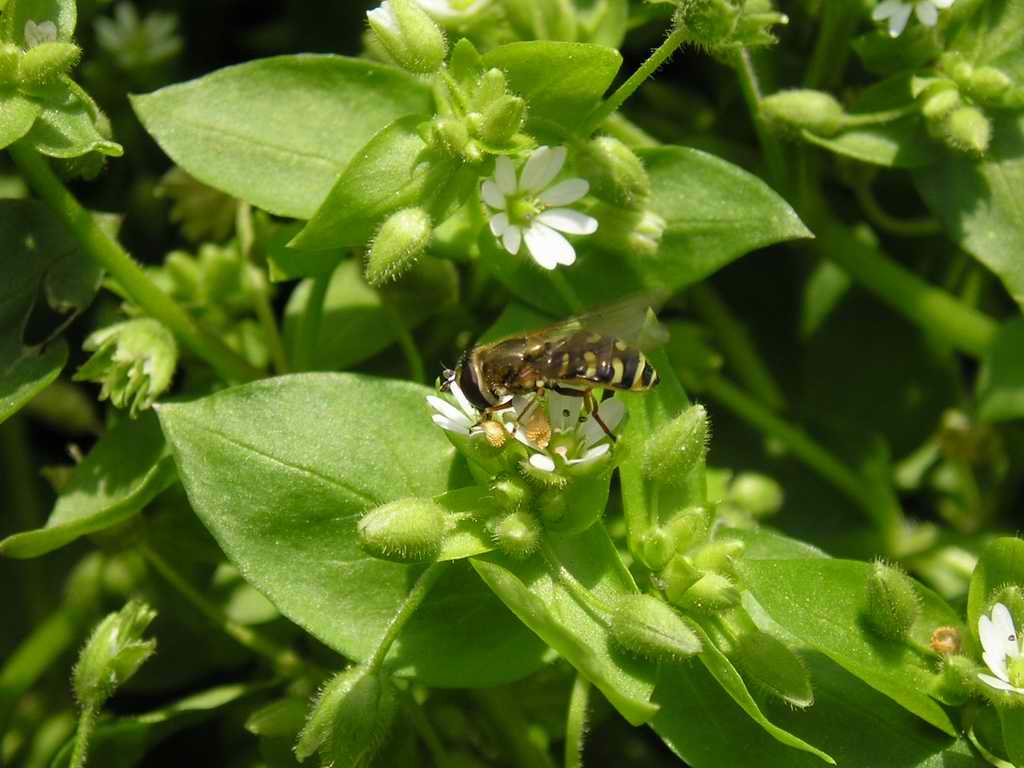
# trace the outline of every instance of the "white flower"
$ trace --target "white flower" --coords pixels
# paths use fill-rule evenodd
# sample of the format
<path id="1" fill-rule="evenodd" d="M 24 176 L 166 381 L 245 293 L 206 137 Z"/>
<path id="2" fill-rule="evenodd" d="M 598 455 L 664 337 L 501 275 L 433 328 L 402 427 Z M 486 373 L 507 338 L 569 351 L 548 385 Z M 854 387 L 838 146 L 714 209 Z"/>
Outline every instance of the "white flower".
<path id="1" fill-rule="evenodd" d="M 417 4 L 437 21 L 446 22 L 457 21 L 471 18 L 490 4 L 492 0 L 415 0 Z"/>
<path id="2" fill-rule="evenodd" d="M 401 30 L 396 16 L 388 0 L 383 0 L 379 6 L 366 12 L 367 19 L 377 24 L 396 36 L 401 34 Z"/>
<path id="3" fill-rule="evenodd" d="M 931 27 L 937 23 L 939 9 L 948 9 L 956 0 L 883 0 L 875 8 L 872 14 L 873 21 L 882 21 L 888 19 L 889 33 L 891 37 L 898 37 L 904 30 L 912 12 L 916 14 L 919 21 L 926 26 Z"/>
<path id="4" fill-rule="evenodd" d="M 485 429 L 481 425 L 481 413 L 468 400 L 456 381 L 452 380 L 447 384 L 458 405 L 458 409 L 443 398 L 429 394 L 426 399 L 435 412 L 432 416 L 433 423 L 448 431 L 466 436 L 484 433 Z M 514 417 L 516 413 L 514 406 L 510 401 L 508 408 L 494 412 L 489 420 L 503 424 L 510 435 L 515 429 L 514 423 L 508 421 L 509 417 Z"/>
<path id="5" fill-rule="evenodd" d="M 517 426 L 514 433 L 516 438 L 530 449 L 529 464 L 535 469 L 544 472 L 556 472 L 560 464 L 566 467 L 583 467 L 599 460 L 609 452 L 612 446 L 611 440 L 592 413 L 581 421 L 580 416 L 584 398 L 564 395 L 550 390 L 544 395 L 545 401 L 536 407 L 547 407 L 547 416 L 551 429 L 551 437 L 541 446 L 532 441 L 523 426 Z M 611 398 L 599 404 L 598 413 L 613 434 L 625 416 L 625 408 L 621 399 Z"/>
<path id="6" fill-rule="evenodd" d="M 24 37 L 26 45 L 31 48 L 46 42 L 56 42 L 57 38 L 57 28 L 54 22 L 48 20 L 38 23 L 30 19 L 26 21 L 24 29 Z"/>
<path id="7" fill-rule="evenodd" d="M 581 178 L 571 178 L 550 186 L 564 165 L 567 148 L 541 146 L 530 155 L 517 179 L 512 160 L 504 155 L 497 158 L 494 177 L 483 182 L 481 195 L 485 203 L 497 212 L 490 220 L 490 229 L 509 254 L 517 254 L 523 241 L 533 258 L 541 267 L 551 270 L 560 265 L 572 265 L 576 257 L 574 248 L 562 234 L 587 235 L 594 233 L 598 227 L 597 219 L 565 206 L 581 199 L 589 190 L 589 183 Z"/>
<path id="8" fill-rule="evenodd" d="M 983 658 L 986 664 L 995 677 L 982 673 L 978 674 L 979 679 L 991 687 L 1003 691 L 1024 695 L 1024 688 L 1011 684 L 1011 675 L 1007 661 L 1014 662 L 1021 656 L 1021 649 L 1010 612 L 1004 604 L 997 603 L 992 608 L 991 617 L 983 614 L 979 619 L 978 632 L 983 649 Z M 1012 682 L 1021 682 L 1019 679 Z"/>

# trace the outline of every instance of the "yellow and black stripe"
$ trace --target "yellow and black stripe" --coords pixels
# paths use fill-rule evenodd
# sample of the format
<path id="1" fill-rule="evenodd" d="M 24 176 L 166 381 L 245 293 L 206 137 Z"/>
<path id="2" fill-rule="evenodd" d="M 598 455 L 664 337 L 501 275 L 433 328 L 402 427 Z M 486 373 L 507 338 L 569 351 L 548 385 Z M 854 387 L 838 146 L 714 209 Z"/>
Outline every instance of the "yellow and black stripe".
<path id="1" fill-rule="evenodd" d="M 549 367 L 551 374 L 567 384 L 584 383 L 606 388 L 642 391 L 655 387 L 659 380 L 658 374 L 642 352 L 615 338 L 587 332 L 580 332 L 568 338 L 565 342 L 550 350 Z"/>

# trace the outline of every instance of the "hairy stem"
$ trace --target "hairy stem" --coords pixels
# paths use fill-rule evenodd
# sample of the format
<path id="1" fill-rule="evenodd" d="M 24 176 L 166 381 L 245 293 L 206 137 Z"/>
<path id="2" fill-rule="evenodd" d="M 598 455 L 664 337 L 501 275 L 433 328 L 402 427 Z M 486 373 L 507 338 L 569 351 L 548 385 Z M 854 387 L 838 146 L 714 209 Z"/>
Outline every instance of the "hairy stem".
<path id="1" fill-rule="evenodd" d="M 289 368 L 285 350 L 277 322 L 270 301 L 269 293 L 255 265 L 251 264 L 252 247 L 254 238 L 251 207 L 248 203 L 239 202 L 236 215 L 236 230 L 245 278 L 245 287 L 249 294 L 253 309 L 263 329 L 275 373 L 282 374 L 287 373 Z"/>
<path id="2" fill-rule="evenodd" d="M 828 89 L 838 82 L 846 66 L 850 50 L 849 41 L 862 17 L 862 11 L 855 3 L 833 2 L 826 1 L 821 4 L 821 24 L 809 67 L 805 75 L 804 87 L 814 89 Z"/>
<path id="3" fill-rule="evenodd" d="M 404 627 L 433 587 L 450 566 L 451 562 L 435 562 L 430 565 L 422 572 L 397 613 L 393 616 L 373 653 L 365 664 L 371 671 L 380 668 L 390 649 Z"/>
<path id="4" fill-rule="evenodd" d="M 591 685 L 587 679 L 577 672 L 570 696 L 566 725 L 564 760 L 565 768 L 583 768 L 583 748 L 586 731 L 587 715 L 589 704 Z"/>
<path id="5" fill-rule="evenodd" d="M 754 126 L 765 160 L 770 180 L 776 189 L 780 189 L 786 176 L 786 162 L 783 149 L 777 137 L 763 118 L 761 110 L 762 93 L 759 80 L 750 53 L 747 49 L 741 49 L 736 57 L 736 70 L 743 95 L 751 114 Z"/>
<path id="6" fill-rule="evenodd" d="M 119 283 L 131 300 L 150 316 L 160 321 L 197 355 L 207 361 L 224 380 L 235 382 L 258 378 L 260 373 L 213 334 L 200 327 L 192 317 L 157 286 L 123 248 L 105 233 L 51 169 L 47 161 L 28 145 L 19 141 L 8 147 L 10 155 L 29 185 L 73 233 L 84 253 L 107 271 Z"/>
<path id="7" fill-rule="evenodd" d="M 73 749 L 69 764 L 70 768 L 83 768 L 86 764 L 88 746 L 94 730 L 98 714 L 97 707 L 91 703 L 83 704 L 78 723 L 78 727 L 76 731 Z"/>

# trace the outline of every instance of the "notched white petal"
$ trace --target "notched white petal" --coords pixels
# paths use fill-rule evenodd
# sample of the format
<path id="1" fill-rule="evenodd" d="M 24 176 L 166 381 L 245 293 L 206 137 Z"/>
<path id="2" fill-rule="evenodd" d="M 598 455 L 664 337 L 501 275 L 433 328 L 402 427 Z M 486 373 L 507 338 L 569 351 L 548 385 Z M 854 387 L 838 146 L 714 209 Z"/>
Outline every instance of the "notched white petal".
<path id="1" fill-rule="evenodd" d="M 547 472 L 554 472 L 556 467 L 554 460 L 550 457 L 541 453 L 536 453 L 530 456 L 529 461 L 530 465 L 536 469 Z"/>
<path id="2" fill-rule="evenodd" d="M 538 216 L 538 220 L 552 228 L 568 234 L 579 235 L 586 235 L 593 234 L 598 229 L 598 223 L 595 218 L 570 208 L 554 208 L 543 212 Z"/>
<path id="3" fill-rule="evenodd" d="M 561 182 L 543 191 L 539 196 L 542 203 L 549 206 L 557 206 L 570 204 L 577 201 L 586 195 L 589 190 L 589 183 L 581 178 L 572 178 Z"/>
<path id="4" fill-rule="evenodd" d="M 937 22 L 938 18 L 938 11 L 935 5 L 930 0 L 925 2 L 918 2 L 915 7 L 915 12 L 918 19 L 923 25 L 930 27 L 934 26 Z"/>
<path id="5" fill-rule="evenodd" d="M 512 255 L 516 255 L 519 251 L 522 239 L 522 230 L 519 226 L 510 225 L 505 230 L 502 236 L 502 244 L 506 251 Z"/>
<path id="6" fill-rule="evenodd" d="M 498 188 L 503 195 L 507 197 L 516 193 L 517 189 L 514 164 L 509 157 L 503 155 L 496 158 L 495 173 L 495 181 Z"/>
<path id="7" fill-rule="evenodd" d="M 461 412 L 453 405 L 442 398 L 432 395 L 428 395 L 426 399 L 432 408 L 440 414 L 454 422 L 463 424 L 468 427 L 473 422 L 466 414 Z"/>
<path id="8" fill-rule="evenodd" d="M 557 176 L 565 162 L 567 151 L 564 146 L 553 148 L 542 146 L 532 153 L 521 172 L 519 188 L 522 191 L 531 191 L 536 192 L 545 188 Z"/>
<path id="9" fill-rule="evenodd" d="M 506 198 L 495 181 L 489 179 L 484 181 L 481 187 L 481 197 L 487 205 L 494 209 L 503 210 L 506 208 Z"/>
<path id="10" fill-rule="evenodd" d="M 556 265 L 560 264 L 568 266 L 574 263 L 576 257 L 574 248 L 565 237 L 549 227 L 539 222 L 534 222 L 524 233 L 526 244 L 531 254 L 541 265 L 553 270 L 554 266 L 546 266 L 550 264 Z"/>
<path id="11" fill-rule="evenodd" d="M 489 226 L 492 233 L 495 237 L 501 237 L 510 225 L 509 218 L 505 211 L 497 214 L 490 219 Z"/>

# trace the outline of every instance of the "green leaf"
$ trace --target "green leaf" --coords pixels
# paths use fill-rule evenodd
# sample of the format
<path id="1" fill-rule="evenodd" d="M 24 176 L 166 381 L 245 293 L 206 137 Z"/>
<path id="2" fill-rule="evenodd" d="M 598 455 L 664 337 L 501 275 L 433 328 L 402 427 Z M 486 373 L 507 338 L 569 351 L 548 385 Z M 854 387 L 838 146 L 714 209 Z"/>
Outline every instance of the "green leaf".
<path id="1" fill-rule="evenodd" d="M 822 137 L 807 131 L 801 132 L 804 139 L 840 155 L 884 167 L 910 168 L 925 166 L 944 156 L 947 152 L 928 137 L 924 121 L 916 113 L 886 123 L 850 128 L 832 137 Z M 913 104 L 914 97 L 911 91 L 911 75 L 904 73 L 887 79 L 866 89 L 847 111 L 853 116 L 901 109 Z"/>
<path id="2" fill-rule="evenodd" d="M 587 8 L 588 3 L 577 3 L 577 12 L 581 35 L 588 42 L 612 48 L 620 48 L 628 29 L 630 10 L 628 0 L 592 0 Z"/>
<path id="3" fill-rule="evenodd" d="M 35 101 L 30 99 L 15 91 L 0 92 L 0 149 L 4 148 L 21 138 L 29 132 L 40 113 L 42 107 Z"/>
<path id="4" fill-rule="evenodd" d="M 631 292 L 654 291 L 672 293 L 703 279 L 748 252 L 775 243 L 812 236 L 788 203 L 757 177 L 732 164 L 700 151 L 677 146 L 638 151 L 650 176 L 653 192 L 650 206 L 667 224 L 658 253 L 653 256 L 595 250 L 583 237 L 576 240 L 578 260 L 571 268 L 548 272 L 536 266 L 524 247 L 515 257 L 504 251 L 486 228 L 481 234 L 482 260 L 486 267 L 521 300 L 556 315 L 577 312 L 584 307 L 612 302 Z"/>
<path id="5" fill-rule="evenodd" d="M 800 559 L 796 560 L 745 560 L 738 565 L 744 583 L 774 620 L 809 646 L 823 652 L 850 672 L 942 731 L 955 736 L 958 731 L 943 708 L 927 693 L 938 684 L 940 676 L 918 653 L 903 643 L 876 636 L 865 625 L 866 587 L 872 565 L 868 563 L 827 559 Z M 920 645 L 927 645 L 934 626 L 962 626 L 959 617 L 937 594 L 915 582 L 916 591 L 921 599 L 922 614 L 909 633 Z"/>
<path id="6" fill-rule="evenodd" d="M 136 112 L 146 128 L 173 160 L 201 181 L 275 214 L 309 219 L 326 198 L 340 172 L 373 135 L 400 116 L 431 111 L 430 88 L 407 73 L 392 67 L 342 56 L 304 54 L 263 59 L 221 69 L 204 77 L 130 99 Z"/>
<path id="7" fill-rule="evenodd" d="M 1024 708 L 999 707 L 998 712 L 1002 730 L 1004 744 L 1008 756 L 1014 765 L 1024 765 Z"/>
<path id="8" fill-rule="evenodd" d="M 296 249 L 314 251 L 339 249 L 346 246 L 363 246 L 370 240 L 379 224 L 388 213 L 417 203 L 425 192 L 432 188 L 427 184 L 438 181 L 423 171 L 420 154 L 427 148 L 417 129 L 424 117 L 415 115 L 394 121 L 372 138 L 344 170 L 310 220 L 289 245 Z"/>
<path id="9" fill-rule="evenodd" d="M 265 380 L 227 390 L 190 403 L 161 405 L 160 422 L 172 446 L 181 477 L 194 510 L 241 573 L 287 617 L 342 654 L 354 660 L 366 660 L 407 595 L 418 568 L 369 558 L 358 546 L 356 523 L 364 511 L 405 496 L 435 496 L 470 484 L 465 466 L 430 417 L 425 397 L 431 390 L 408 383 L 345 374 L 305 374 Z M 426 685 L 461 687 L 489 686 L 519 678 L 539 667 L 541 648 L 463 564 L 457 563 L 437 584 L 402 633 L 389 659 L 398 674 L 413 675 Z"/>
<path id="10" fill-rule="evenodd" d="M 516 561 L 493 554 L 483 558 L 474 558 L 470 562 L 486 583 L 524 623 L 601 691 L 612 705 L 633 725 L 639 725 L 651 719 L 658 709 L 649 700 L 653 691 L 657 668 L 655 663 L 636 659 L 619 650 L 610 640 L 607 622 L 594 618 L 594 605 L 583 605 L 575 591 L 567 585 L 568 578 L 559 574 L 558 565 L 539 554 L 525 561 Z M 637 593 L 637 589 L 602 525 L 593 525 L 586 532 L 574 537 L 549 542 L 553 555 L 565 570 L 603 605 L 613 605 L 623 596 Z"/>
<path id="11" fill-rule="evenodd" d="M 151 500 L 175 481 L 175 469 L 155 416 L 149 412 L 136 419 L 126 419 L 97 442 L 86 458 L 74 468 L 67 486 L 58 498 L 45 527 L 12 535 L 0 542 L 0 555 L 16 558 L 36 557 L 68 544 L 84 535 L 108 528 L 136 514 Z"/>
<path id="12" fill-rule="evenodd" d="M 209 720 L 221 714 L 221 710 L 252 694 L 264 686 L 235 684 L 212 688 L 184 698 L 167 706 L 135 716 L 118 718 L 101 722 L 95 730 L 89 743 L 89 764 L 111 768 L 130 768 L 141 764 L 150 749 L 179 731 Z M 51 763 L 51 768 L 62 768 L 69 765 L 75 737 L 71 737 Z"/>
<path id="13" fill-rule="evenodd" d="M 992 542 L 983 552 L 977 563 L 971 579 L 968 597 L 967 616 L 970 633 L 978 640 L 978 622 L 981 616 L 989 608 L 988 604 L 997 590 L 1005 586 L 1016 585 L 1024 589 L 1024 540 L 1008 537 L 1001 537 Z"/>
<path id="14" fill-rule="evenodd" d="M 880 29 L 852 40 L 851 46 L 856 52 L 867 70 L 875 74 L 888 75 L 922 68 L 934 60 L 942 52 L 943 47 L 935 29 L 916 24 L 910 24 L 898 38 L 892 38 L 887 31 Z"/>
<path id="15" fill-rule="evenodd" d="M 622 56 L 613 48 L 592 44 L 548 41 L 513 42 L 494 48 L 483 56 L 484 66 L 500 68 L 505 72 L 510 90 L 525 99 L 529 105 L 528 124 L 540 133 L 550 133 L 552 129 L 545 126 L 552 124 L 562 131 L 554 130 L 556 136 L 574 130 L 598 103 L 613 81 L 622 63 Z"/>
<path id="16" fill-rule="evenodd" d="M 1024 418 L 1024 359 L 1019 352 L 1024 348 L 1024 320 L 1016 319 L 1008 322 L 1001 328 L 992 345 L 985 353 L 977 386 L 978 418 L 984 422 L 997 422 Z"/>
<path id="17" fill-rule="evenodd" d="M 77 19 L 76 0 L 10 0 L 3 9 L 2 28 L 0 35 L 3 39 L 13 42 L 23 48 L 28 47 L 24 34 L 26 23 L 31 20 L 37 24 L 46 21 L 53 22 L 57 30 L 57 41 L 70 42 L 73 36 Z"/>
<path id="18" fill-rule="evenodd" d="M 1024 209 L 1020 204 L 1020 191 L 1024 185 L 1024 113 L 993 115 L 993 140 L 986 157 L 979 161 L 960 153 L 946 152 L 941 162 L 915 171 L 914 178 L 918 190 L 927 205 L 942 222 L 951 238 L 998 276 L 1013 299 L 1024 308 L 1024 260 L 1019 256 L 1024 250 Z"/>
<path id="19" fill-rule="evenodd" d="M 968 61 L 976 66 L 992 66 L 1002 70 L 1012 79 L 1020 82 L 1024 77 L 1024 5 L 1018 0 L 988 0 L 982 3 L 977 3 L 974 11 L 958 24 L 951 26 L 948 34 L 949 42 L 946 49 L 961 53 Z"/>
<path id="20" fill-rule="evenodd" d="M 736 528 L 718 528 L 716 534 L 716 539 L 730 539 L 742 541 L 745 546 L 742 557 L 746 560 L 752 560 L 820 558 L 828 558 L 827 554 L 811 544 L 791 538 L 766 527 L 740 529 Z"/>
<path id="21" fill-rule="evenodd" d="M 104 155 L 119 157 L 124 154 L 121 145 L 102 136 L 96 128 L 97 112 L 95 105 L 77 86 L 71 83 L 73 87 L 61 88 L 54 97 L 42 100 L 42 111 L 25 138 L 39 153 L 58 158 L 75 158 L 94 151 Z"/>
<path id="22" fill-rule="evenodd" d="M 316 341 L 312 366 L 322 370 L 343 370 L 364 361 L 393 344 L 399 336 L 399 323 L 407 329 L 414 329 L 457 297 L 457 275 L 451 262 L 424 258 L 397 282 L 382 289 L 375 289 L 366 284 L 359 261 L 349 260 L 340 264 L 331 276 L 324 300 L 323 316 Z M 284 332 L 285 344 L 293 356 L 298 347 L 309 342 L 303 340 L 303 321 L 312 288 L 312 281 L 303 281 L 292 293 L 285 311 Z"/>
<path id="23" fill-rule="evenodd" d="M 66 364 L 68 356 L 68 347 L 64 340 L 57 340 L 41 350 L 26 350 L 5 368 L 0 373 L 0 423 L 16 413 L 57 378 Z"/>

